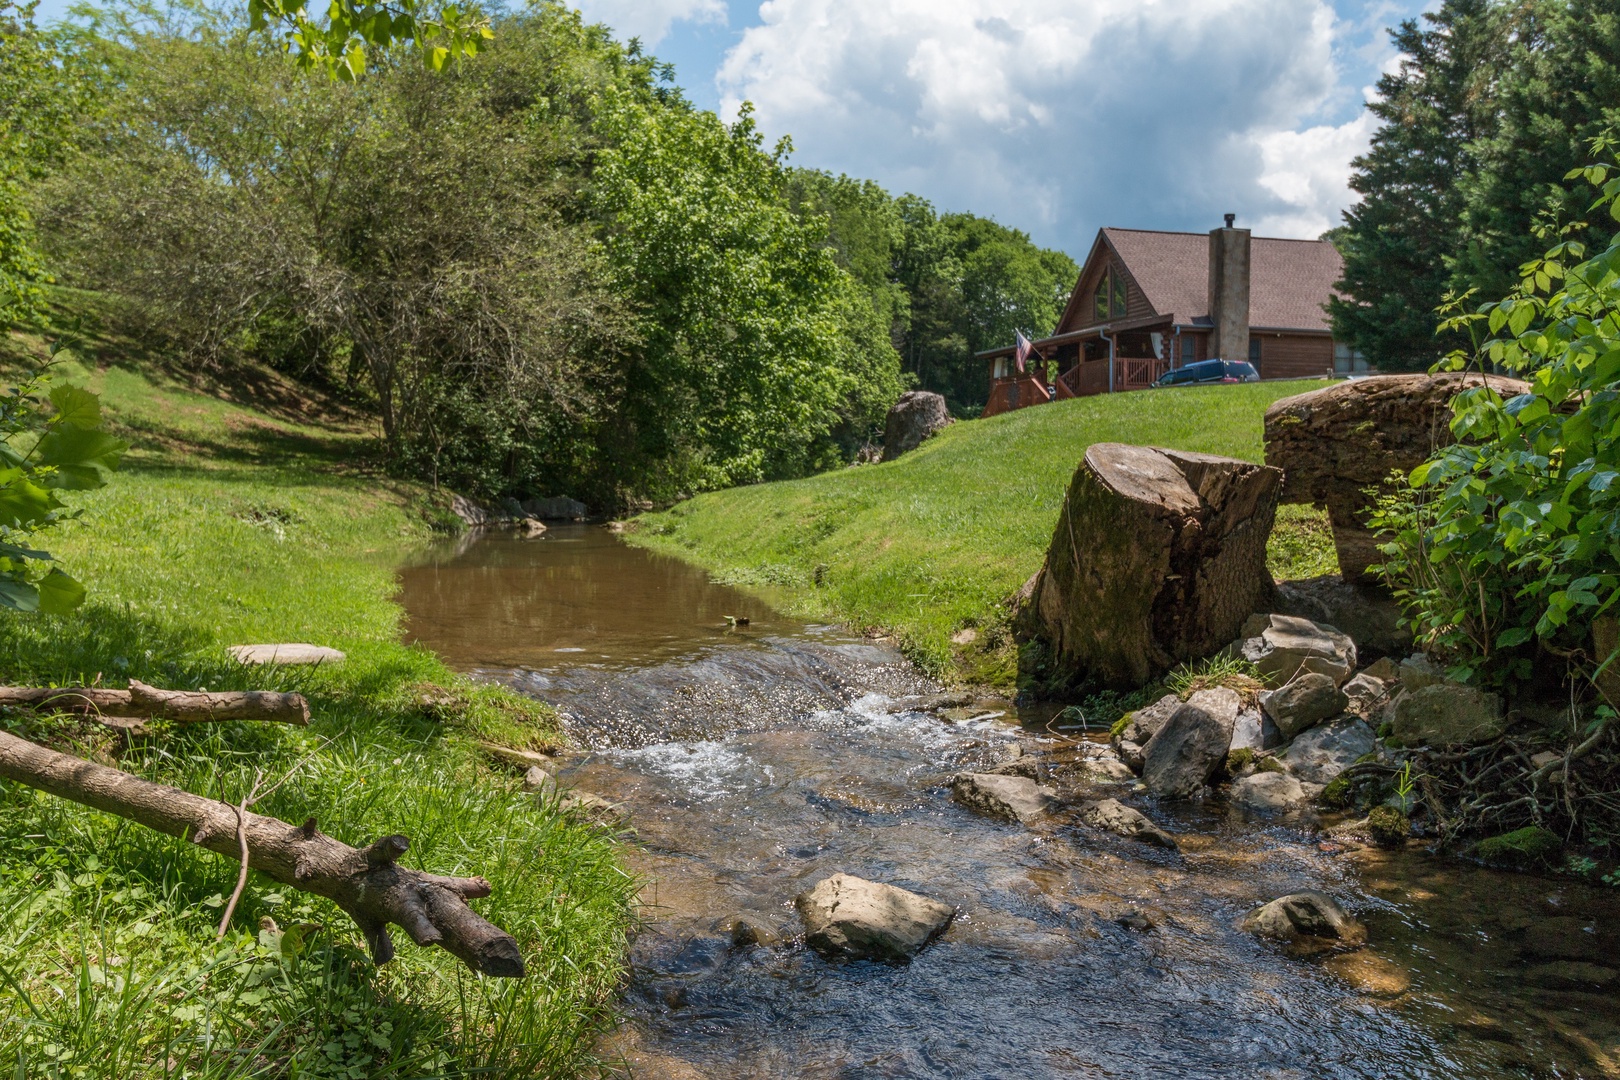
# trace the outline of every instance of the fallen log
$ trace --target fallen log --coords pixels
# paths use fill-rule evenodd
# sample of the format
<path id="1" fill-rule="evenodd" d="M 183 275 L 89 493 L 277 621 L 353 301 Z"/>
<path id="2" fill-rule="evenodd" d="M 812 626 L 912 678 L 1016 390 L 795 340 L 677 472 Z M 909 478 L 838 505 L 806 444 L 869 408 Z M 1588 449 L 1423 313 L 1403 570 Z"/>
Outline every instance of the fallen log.
<path id="1" fill-rule="evenodd" d="M 360 850 L 318 832 L 314 817 L 298 826 L 60 753 L 0 731 L 0 777 L 124 818 L 171 836 L 185 837 L 211 851 L 239 862 L 243 840 L 250 865 L 282 884 L 332 900 L 350 916 L 364 934 L 375 963 L 385 964 L 395 955 L 387 925 L 399 925 L 419 946 L 438 945 L 479 973 L 500 977 L 522 977 L 525 963 L 513 937 L 478 916 L 465 901 L 490 896 L 491 886 L 483 877 L 452 878 L 415 871 L 396 865 L 410 843 L 404 836 L 385 836 Z"/>
<path id="2" fill-rule="evenodd" d="M 163 718 L 183 724 L 237 720 L 256 720 L 306 726 L 310 716 L 307 700 L 300 694 L 262 691 L 216 692 L 159 689 L 132 679 L 128 690 L 96 687 L 41 688 L 27 687 L 0 687 L 0 706 L 20 706 L 42 711 L 80 712 L 115 718 Z"/>

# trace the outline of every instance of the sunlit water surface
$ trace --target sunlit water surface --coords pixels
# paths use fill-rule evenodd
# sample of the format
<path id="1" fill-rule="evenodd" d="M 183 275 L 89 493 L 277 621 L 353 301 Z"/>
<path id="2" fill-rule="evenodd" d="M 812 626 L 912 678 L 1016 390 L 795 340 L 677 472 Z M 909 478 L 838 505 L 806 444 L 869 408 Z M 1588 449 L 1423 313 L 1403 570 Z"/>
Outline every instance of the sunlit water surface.
<path id="1" fill-rule="evenodd" d="M 627 860 L 644 878 L 650 925 L 634 942 L 629 1029 L 612 1043 L 645 1077 L 1548 1078 L 1620 1076 L 1620 1009 L 1611 995 L 1529 986 L 1526 929 L 1551 916 L 1570 932 L 1566 959 L 1620 964 L 1620 907 L 1606 891 L 1405 853 L 1323 851 L 1312 832 L 1232 818 L 1215 799 L 1197 807 L 1135 803 L 1179 836 L 1176 855 L 1085 829 L 1061 814 L 1031 829 L 989 822 L 951 803 L 946 782 L 955 771 L 999 759 L 1015 741 L 1067 753 L 1081 736 L 1047 731 L 1048 712 L 947 724 L 933 715 L 895 710 L 896 699 L 936 690 L 887 645 L 796 622 L 686 565 L 631 547 L 600 527 L 558 526 L 533 542 L 498 534 L 434 552 L 400 571 L 408 634 L 461 668 L 556 704 L 584 753 L 562 779 L 627 807 L 638 839 Z M 793 940 L 793 896 L 835 870 L 893 883 L 956 905 L 961 913 L 947 934 L 906 967 L 825 961 Z M 1288 959 L 1234 928 L 1244 910 L 1303 887 L 1332 892 L 1370 927 L 1371 948 L 1322 963 Z M 739 912 L 781 927 L 787 941 L 772 947 L 735 948 L 716 925 Z M 1133 911 L 1159 926 L 1141 933 L 1115 921 Z"/>

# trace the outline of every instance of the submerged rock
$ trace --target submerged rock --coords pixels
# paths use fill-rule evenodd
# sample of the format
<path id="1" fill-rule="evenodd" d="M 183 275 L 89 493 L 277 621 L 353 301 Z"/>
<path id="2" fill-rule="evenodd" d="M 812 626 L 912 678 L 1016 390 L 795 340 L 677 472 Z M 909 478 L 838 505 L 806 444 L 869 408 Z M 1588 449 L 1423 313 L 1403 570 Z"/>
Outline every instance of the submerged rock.
<path id="1" fill-rule="evenodd" d="M 907 962 L 948 927 L 955 914 L 955 908 L 894 886 L 838 872 L 797 897 L 794 904 L 804 924 L 806 943 L 828 957 Z"/>
<path id="2" fill-rule="evenodd" d="M 951 785 L 954 800 L 971 810 L 989 817 L 1013 823 L 1024 823 L 1039 817 L 1048 811 L 1054 802 L 1050 793 L 1027 776 L 988 773 L 967 773 L 952 778 Z"/>
<path id="3" fill-rule="evenodd" d="M 1140 686 L 1180 662 L 1213 654 L 1236 637 L 1246 617 L 1268 600 L 1274 585 L 1264 559 L 1282 475 L 1277 470 L 1238 460 L 1172 450 L 1112 443 L 1090 445 L 1070 484 L 1042 569 L 1029 585 L 1019 617 L 1020 631 L 1050 642 L 1059 671 L 1116 686 Z"/>
<path id="4" fill-rule="evenodd" d="M 1377 746 L 1375 733 L 1365 722 L 1355 717 L 1346 716 L 1308 730 L 1296 739 L 1277 757 L 1286 767 L 1303 781 L 1325 785 L 1337 777 L 1343 770 L 1363 756 L 1373 752 Z"/>
<path id="5" fill-rule="evenodd" d="M 1340 690 L 1332 675 L 1312 672 L 1301 674 L 1284 686 L 1261 697 L 1262 710 L 1273 720 L 1284 739 L 1293 739 L 1304 731 L 1344 711 L 1349 702 L 1347 695 Z"/>
<path id="6" fill-rule="evenodd" d="M 1251 910 L 1242 921 L 1242 929 L 1256 935 L 1292 944 L 1303 945 L 1306 951 L 1313 947 L 1334 948 L 1355 948 L 1366 943 L 1366 931 L 1363 925 L 1346 913 L 1332 897 L 1318 891 L 1303 891 L 1284 896 Z"/>
<path id="7" fill-rule="evenodd" d="M 1534 985 L 1551 989 L 1574 990 L 1597 990 L 1610 989 L 1620 978 L 1620 973 L 1613 968 L 1589 962 L 1569 961 L 1560 961 L 1533 966 L 1525 972 L 1525 979 Z"/>
<path id="8" fill-rule="evenodd" d="M 1087 825 L 1131 839 L 1170 849 L 1177 849 L 1178 845 L 1174 838 L 1157 826 L 1142 813 L 1113 799 L 1103 799 L 1083 805 L 1079 812 L 1079 819 Z"/>
<path id="9" fill-rule="evenodd" d="M 1197 691 L 1175 712 L 1144 749 L 1143 779 L 1153 794 L 1174 798 L 1186 798 L 1198 794 L 1224 764 L 1241 704 L 1237 694 L 1229 688 Z"/>
<path id="10" fill-rule="evenodd" d="M 757 912 L 740 912 L 715 922 L 713 929 L 729 938 L 733 946 L 738 948 L 761 947 L 774 947 L 783 943 L 785 937 L 773 920 Z"/>

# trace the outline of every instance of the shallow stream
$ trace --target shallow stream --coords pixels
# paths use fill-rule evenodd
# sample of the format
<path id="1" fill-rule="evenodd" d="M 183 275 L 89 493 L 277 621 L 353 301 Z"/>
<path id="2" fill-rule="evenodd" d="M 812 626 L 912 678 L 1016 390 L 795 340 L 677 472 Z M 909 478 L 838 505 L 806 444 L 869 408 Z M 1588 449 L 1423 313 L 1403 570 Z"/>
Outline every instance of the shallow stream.
<path id="1" fill-rule="evenodd" d="M 741 1078 L 1318 1078 L 1620 1078 L 1620 1008 L 1613 994 L 1555 987 L 1548 964 L 1620 964 L 1620 909 L 1614 891 L 1331 842 L 1304 828 L 1237 819 L 1220 804 L 1158 805 L 1110 788 L 1178 836 L 1179 854 L 1085 829 L 1061 813 L 1031 828 L 988 822 L 951 802 L 951 774 L 1005 757 L 1015 745 L 1068 758 L 1086 754 L 1084 734 L 1048 731 L 1049 712 L 1019 716 L 1004 703 L 981 702 L 943 718 L 902 708 L 903 698 L 938 691 L 887 645 L 782 617 L 757 598 L 711 582 L 697 569 L 629 546 L 599 527 L 561 525 L 535 541 L 496 534 L 434 552 L 399 572 L 410 635 L 460 668 L 556 704 L 580 747 L 560 779 L 625 806 L 635 832 L 626 859 L 644 878 L 648 925 L 634 942 L 628 1029 L 613 1043 L 641 1076 Z M 837 870 L 900 885 L 960 908 L 952 928 L 908 966 L 827 962 L 795 941 L 792 897 Z M 1234 928 L 1242 913 L 1262 901 L 1308 887 L 1332 893 L 1369 926 L 1370 948 L 1324 961 L 1292 960 Z M 783 932 L 781 944 L 737 948 L 720 926 L 739 912 Z"/>

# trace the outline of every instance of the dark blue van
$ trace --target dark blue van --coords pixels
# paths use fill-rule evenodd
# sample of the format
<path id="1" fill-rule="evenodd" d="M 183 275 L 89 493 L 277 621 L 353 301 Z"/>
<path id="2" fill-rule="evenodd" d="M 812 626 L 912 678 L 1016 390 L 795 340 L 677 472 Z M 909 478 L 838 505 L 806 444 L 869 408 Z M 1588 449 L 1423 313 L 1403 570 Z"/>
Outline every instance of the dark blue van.
<path id="1" fill-rule="evenodd" d="M 1152 383 L 1154 388 L 1209 384 L 1256 382 L 1259 378 L 1257 370 L 1248 362 L 1213 359 L 1196 363 L 1165 373 Z"/>

